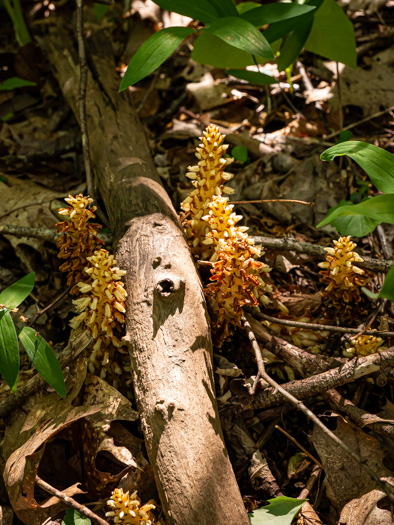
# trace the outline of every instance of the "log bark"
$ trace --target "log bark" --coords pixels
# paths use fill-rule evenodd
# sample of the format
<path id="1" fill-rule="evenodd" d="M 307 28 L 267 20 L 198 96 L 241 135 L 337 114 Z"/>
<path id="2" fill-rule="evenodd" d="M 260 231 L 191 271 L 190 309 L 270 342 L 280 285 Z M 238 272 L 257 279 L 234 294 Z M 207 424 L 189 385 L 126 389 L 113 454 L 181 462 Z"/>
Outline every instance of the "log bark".
<path id="1" fill-rule="evenodd" d="M 126 336 L 132 363 L 134 385 L 149 458 L 154 471 L 161 501 L 169 523 L 179 525 L 245 525 L 249 522 L 223 440 L 214 391 L 211 340 L 202 288 L 174 209 L 158 178 L 144 133 L 132 106 L 128 92 L 118 94 L 119 79 L 115 73 L 115 65 L 108 51 L 110 36 L 103 30 L 89 38 L 88 49 L 89 74 L 88 78 L 87 117 L 91 156 L 99 189 L 106 207 L 115 238 L 119 240 L 117 254 L 118 264 L 127 271 L 126 282 L 127 293 Z M 79 69 L 74 39 L 59 25 L 54 25 L 42 39 L 42 45 L 65 97 L 77 118 Z"/>

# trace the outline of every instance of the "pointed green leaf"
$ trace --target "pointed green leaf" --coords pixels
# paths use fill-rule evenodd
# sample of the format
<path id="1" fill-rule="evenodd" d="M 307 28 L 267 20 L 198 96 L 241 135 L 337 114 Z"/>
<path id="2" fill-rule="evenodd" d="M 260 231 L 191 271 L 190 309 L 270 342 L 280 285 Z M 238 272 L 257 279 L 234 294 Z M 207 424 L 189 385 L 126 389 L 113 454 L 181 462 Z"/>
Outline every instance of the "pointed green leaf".
<path id="1" fill-rule="evenodd" d="M 201 64 L 208 65 L 220 68 L 242 68 L 254 64 L 253 56 L 251 54 L 231 46 L 212 34 L 209 33 L 203 30 L 195 41 L 193 50 L 191 54 L 192 59 Z M 257 63 L 260 63 L 266 61 L 261 57 L 256 57 Z"/>
<path id="2" fill-rule="evenodd" d="M 375 186 L 381 191 L 389 193 L 394 193 L 394 156 L 387 151 L 377 147 L 371 144 L 359 141 L 350 141 L 339 143 L 323 152 L 320 158 L 325 161 L 331 161 L 337 156 L 347 155 L 360 165 L 368 175 Z"/>
<path id="3" fill-rule="evenodd" d="M 301 23 L 297 27 L 288 37 L 285 42 L 280 51 L 280 54 L 278 60 L 278 67 L 279 71 L 283 71 L 294 62 L 302 50 L 311 30 L 313 22 L 313 18 L 311 17 L 306 19 Z"/>
<path id="4" fill-rule="evenodd" d="M 251 525 L 291 525 L 292 521 L 302 507 L 306 500 L 292 498 L 281 496 L 276 498 L 268 500 L 269 504 L 268 506 L 260 508 L 249 515 Z"/>
<path id="5" fill-rule="evenodd" d="M 0 325 L 0 372 L 11 389 L 13 391 L 15 391 L 19 372 L 19 350 L 17 337 L 14 323 L 9 312 L 3 309 L 1 310 Z"/>
<path id="6" fill-rule="evenodd" d="M 264 31 L 264 35 L 270 44 L 289 34 L 295 30 L 302 25 L 303 25 L 306 20 L 313 20 L 317 12 L 320 8 L 324 0 L 309 0 L 303 4 L 315 8 L 315 10 L 301 15 L 295 19 L 288 19 L 283 20 L 273 23 Z"/>
<path id="7" fill-rule="evenodd" d="M 16 282 L 11 285 L 0 293 L 0 305 L 3 304 L 8 308 L 11 309 L 18 307 L 26 298 L 31 292 L 33 290 L 35 274 L 33 272 L 28 274 Z"/>
<path id="8" fill-rule="evenodd" d="M 200 0 L 196 1 L 186 0 L 154 0 L 156 4 L 160 6 L 163 9 L 181 14 L 202 22 L 207 23 L 221 16 L 217 8 L 208 0 Z"/>
<path id="9" fill-rule="evenodd" d="M 392 267 L 387 274 L 381 290 L 379 294 L 379 298 L 380 297 L 386 298 L 392 301 L 394 301 L 394 267 Z"/>
<path id="10" fill-rule="evenodd" d="M 34 86 L 37 84 L 34 82 L 30 81 L 17 77 L 11 77 L 0 83 L 0 91 L 12 90 L 16 88 L 24 87 L 29 86 Z"/>
<path id="11" fill-rule="evenodd" d="M 94 11 L 99 23 L 103 19 L 107 12 L 110 6 L 108 5 L 98 3 L 94 3 Z"/>
<path id="12" fill-rule="evenodd" d="M 316 7 L 312 5 L 302 5 L 294 3 L 274 3 L 261 6 L 248 10 L 239 16 L 257 27 L 260 27 L 266 24 L 270 24 L 285 20 L 292 19 L 306 14 L 306 13 L 314 11 Z"/>
<path id="13" fill-rule="evenodd" d="M 234 0 L 210 0 L 210 3 L 215 9 L 219 14 L 219 17 L 234 16 L 236 17 L 240 15 L 238 15 L 238 11 L 233 1 Z"/>
<path id="14" fill-rule="evenodd" d="M 323 4 L 315 15 L 314 23 L 308 39 L 305 45 L 305 49 L 329 59 L 341 62 L 355 70 L 357 66 L 357 59 L 355 37 L 353 25 L 341 8 L 335 0 L 324 0 Z"/>
<path id="15" fill-rule="evenodd" d="M 19 334 L 19 338 L 27 354 L 33 365 L 39 373 L 56 391 L 60 395 L 65 399 L 66 395 L 64 380 L 61 368 L 53 351 L 44 338 L 35 332 L 35 330 L 29 327 L 23 327 Z"/>
<path id="16" fill-rule="evenodd" d="M 346 236 L 350 235 L 353 237 L 363 237 L 372 232 L 380 222 L 369 218 L 361 214 L 352 214 L 350 215 L 345 215 L 335 218 L 330 221 L 331 226 L 335 228 L 342 236 Z"/>
<path id="17" fill-rule="evenodd" d="M 254 25 L 239 17 L 226 17 L 214 21 L 209 26 L 205 27 L 203 31 L 208 32 L 219 38 L 228 44 L 234 47 L 255 55 L 270 59 L 274 58 L 270 45 L 265 38 Z"/>
<path id="18" fill-rule="evenodd" d="M 277 80 L 271 76 L 259 72 L 240 69 L 230 69 L 226 71 L 226 73 L 240 79 L 246 80 L 252 84 L 262 85 L 266 85 L 278 83 L 278 80 Z"/>
<path id="19" fill-rule="evenodd" d="M 120 92 L 147 76 L 160 66 L 175 50 L 185 38 L 194 32 L 194 30 L 186 27 L 171 27 L 161 30 L 150 37 L 138 50 L 133 57 L 121 82 L 120 88 Z"/>

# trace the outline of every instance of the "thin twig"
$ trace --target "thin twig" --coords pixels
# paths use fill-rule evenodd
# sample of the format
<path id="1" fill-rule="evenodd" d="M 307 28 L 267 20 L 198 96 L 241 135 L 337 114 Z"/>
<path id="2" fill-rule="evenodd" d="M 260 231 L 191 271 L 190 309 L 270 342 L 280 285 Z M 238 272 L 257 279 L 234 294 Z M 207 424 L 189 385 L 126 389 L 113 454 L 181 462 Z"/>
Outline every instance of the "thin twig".
<path id="1" fill-rule="evenodd" d="M 284 251 L 292 251 L 313 256 L 318 258 L 325 259 L 327 253 L 324 246 L 319 245 L 306 242 L 301 242 L 291 237 L 279 238 L 260 236 L 252 236 L 254 241 L 264 247 Z M 387 273 L 394 265 L 394 260 L 387 260 L 374 259 L 369 257 L 363 256 L 363 261 L 354 264 L 360 267 L 368 269 L 374 272 L 382 272 Z"/>
<path id="2" fill-rule="evenodd" d="M 31 325 L 34 325 L 38 318 L 41 316 L 55 305 L 70 291 L 71 287 L 68 287 L 59 295 L 48 305 L 41 310 L 38 309 L 38 310 L 33 319 L 31 322 Z"/>
<path id="3" fill-rule="evenodd" d="M 323 469 L 323 465 L 300 444 L 296 439 L 278 425 L 275 425 L 275 428 L 282 433 L 290 440 L 301 450 L 320 468 Z"/>
<path id="4" fill-rule="evenodd" d="M 393 110 L 394 110 L 394 106 L 391 106 L 391 107 L 381 111 L 375 113 L 362 119 L 343 128 L 342 131 L 343 131 L 351 129 L 358 126 L 359 125 L 369 121 L 385 114 Z M 341 131 L 337 131 L 330 134 L 324 138 L 324 140 L 328 140 L 340 134 L 342 132 Z"/>
<path id="5" fill-rule="evenodd" d="M 316 204 L 313 202 L 309 202 L 300 200 L 290 199 L 265 199 L 263 200 L 256 200 L 234 201 L 230 201 L 230 204 L 236 205 L 245 204 L 255 204 L 270 203 L 274 202 L 285 203 L 292 203 L 306 205 L 312 207 Z"/>
<path id="6" fill-rule="evenodd" d="M 61 491 L 53 487 L 36 475 L 36 484 L 46 492 L 55 496 L 66 503 L 69 507 L 73 508 L 83 515 L 93 520 L 100 525 L 109 525 L 109 523 L 105 520 L 100 517 L 88 508 L 75 500 Z"/>
<path id="7" fill-rule="evenodd" d="M 81 134 L 85 173 L 88 194 L 94 199 L 97 207 L 96 214 L 105 226 L 109 226 L 108 220 L 98 205 L 94 184 L 94 179 L 90 154 L 86 112 L 86 98 L 88 75 L 88 70 L 84 34 L 83 0 L 76 0 L 77 10 L 77 21 L 76 30 L 78 46 L 78 53 L 80 69 L 80 74 L 79 95 L 78 100 Z"/>
<path id="8" fill-rule="evenodd" d="M 45 388 L 46 382 L 38 373 L 35 376 L 28 380 L 25 385 L 17 389 L 16 393 L 8 396 L 0 402 L 0 418 L 7 416 L 10 412 L 25 401 L 29 397 L 39 390 Z M 79 335 L 66 347 L 62 351 L 59 355 L 59 363 L 62 368 L 66 366 L 79 355 L 84 351 L 87 346 L 91 343 L 92 339 L 91 335 L 87 332 L 84 332 Z"/>
<path id="9" fill-rule="evenodd" d="M 313 331 L 325 331 L 341 333 L 348 333 L 359 334 L 361 329 L 346 327 L 338 327 L 330 325 L 325 325 L 319 324 L 309 323 L 280 319 L 271 316 L 264 313 L 252 310 L 254 316 L 268 321 L 274 323 L 281 325 L 294 327 L 306 329 Z M 394 337 L 394 332 L 384 331 L 367 330 L 362 333 L 369 335 L 377 335 L 385 337 Z"/>
<path id="10" fill-rule="evenodd" d="M 34 228 L 26 227 L 10 224 L 0 225 L 0 234 L 7 235 L 11 235 L 19 238 L 22 237 L 38 238 L 50 242 L 55 243 L 59 237 L 61 235 L 57 233 L 55 229 L 39 228 Z M 113 235 L 99 232 L 98 235 L 105 243 L 107 245 L 112 244 L 112 236 Z"/>
<path id="11" fill-rule="evenodd" d="M 394 503 L 394 498 L 393 487 L 389 487 L 386 483 L 382 481 L 364 460 L 350 448 L 320 421 L 318 417 L 299 400 L 287 391 L 266 373 L 264 363 L 261 355 L 261 351 L 250 325 L 244 316 L 242 321 L 254 350 L 257 364 L 259 372 L 262 378 L 282 395 L 287 400 L 303 413 L 333 441 L 337 445 L 350 455 L 357 463 L 359 463 L 370 476 L 378 485 L 380 489 L 384 491 L 391 502 Z"/>

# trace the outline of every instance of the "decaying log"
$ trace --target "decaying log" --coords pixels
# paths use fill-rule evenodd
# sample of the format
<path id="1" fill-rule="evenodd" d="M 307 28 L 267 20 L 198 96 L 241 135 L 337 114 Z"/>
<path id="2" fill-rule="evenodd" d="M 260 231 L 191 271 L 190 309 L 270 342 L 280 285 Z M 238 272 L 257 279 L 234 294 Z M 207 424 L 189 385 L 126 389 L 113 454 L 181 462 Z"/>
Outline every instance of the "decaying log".
<path id="1" fill-rule="evenodd" d="M 212 352 L 207 315 L 201 285 L 174 209 L 158 178 L 143 130 L 133 109 L 128 92 L 118 93 L 119 79 L 115 72 L 115 65 L 108 51 L 110 35 L 103 30 L 90 36 L 88 43 L 88 62 L 90 66 L 87 90 L 87 120 L 92 161 L 96 175 L 98 188 L 106 207 L 115 239 L 119 240 L 117 255 L 118 264 L 127 271 L 126 286 L 128 294 L 126 319 L 128 344 L 132 363 L 134 384 L 149 458 L 154 471 L 161 500 L 169 524 L 182 525 L 245 525 L 249 523 L 222 436 L 213 386 Z M 77 118 L 79 68 L 74 37 L 59 25 L 53 25 L 42 39 L 42 46 L 67 101 Z"/>

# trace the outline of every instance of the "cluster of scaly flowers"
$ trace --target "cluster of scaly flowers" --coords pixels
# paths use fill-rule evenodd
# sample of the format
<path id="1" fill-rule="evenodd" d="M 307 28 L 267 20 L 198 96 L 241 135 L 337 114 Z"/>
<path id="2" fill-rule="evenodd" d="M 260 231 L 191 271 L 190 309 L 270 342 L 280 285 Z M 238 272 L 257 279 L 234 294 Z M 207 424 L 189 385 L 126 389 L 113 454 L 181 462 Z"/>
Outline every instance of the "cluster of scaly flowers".
<path id="1" fill-rule="evenodd" d="M 124 493 L 122 489 L 115 489 L 112 493 L 111 497 L 107 502 L 107 504 L 112 510 L 106 513 L 106 517 L 113 518 L 114 523 L 117 525 L 153 525 L 155 522 L 150 510 L 155 509 L 155 505 L 151 502 L 141 506 L 141 501 L 138 497 L 136 491 L 129 495 L 129 492 Z"/>
<path id="2" fill-rule="evenodd" d="M 386 346 L 382 346 L 384 342 L 382 338 L 374 336 L 368 335 L 361 335 L 356 338 L 350 342 L 346 342 L 345 347 L 342 353 L 346 357 L 361 357 L 377 353 L 386 349 Z"/>
<path id="3" fill-rule="evenodd" d="M 85 279 L 84 269 L 87 264 L 87 258 L 92 255 L 99 245 L 105 244 L 97 235 L 97 229 L 101 228 L 101 224 L 91 223 L 87 224 L 90 219 L 94 219 L 96 207 L 90 206 L 93 200 L 80 194 L 75 197 L 71 195 L 64 200 L 70 205 L 66 208 L 60 208 L 59 214 L 66 216 L 70 219 L 57 224 L 57 231 L 60 235 L 57 242 L 59 250 L 58 258 L 67 260 L 60 266 L 60 270 L 68 273 L 67 285 L 73 285 L 70 293 L 75 295 L 79 293 L 76 283 Z"/>
<path id="4" fill-rule="evenodd" d="M 219 196 L 225 193 L 230 194 L 234 192 L 233 188 L 224 187 L 224 183 L 230 180 L 234 175 L 223 170 L 233 162 L 233 158 L 223 158 L 229 145 L 223 143 L 224 137 L 216 126 L 210 125 L 203 133 L 202 142 L 196 149 L 196 156 L 199 162 L 196 166 L 189 166 L 186 175 L 191 181 L 195 188 L 181 204 L 183 212 L 182 217 L 186 233 L 193 255 L 198 258 L 209 259 L 213 253 L 214 249 L 203 242 L 207 233 L 210 231 L 209 226 L 203 218 L 209 211 L 209 205 L 215 195 Z"/>
<path id="5" fill-rule="evenodd" d="M 104 249 L 100 249 L 87 259 L 87 265 L 84 270 L 85 278 L 76 284 L 81 297 L 73 301 L 79 315 L 70 321 L 70 326 L 75 329 L 80 327 L 91 332 L 94 341 L 93 350 L 90 356 L 90 368 L 93 373 L 100 363 L 104 371 L 100 374 L 105 377 L 105 367 L 109 365 L 110 357 L 109 345 L 120 349 L 121 343 L 115 332 L 121 332 L 124 319 L 126 292 L 120 278 L 127 272 L 116 267 L 116 259 Z M 121 368 L 115 363 L 111 363 L 121 375 Z"/>
<path id="6" fill-rule="evenodd" d="M 353 264 L 355 262 L 362 262 L 363 260 L 354 250 L 356 244 L 350 240 L 350 236 L 338 238 L 338 241 L 334 241 L 334 248 L 324 248 L 329 253 L 326 257 L 326 261 L 317 265 L 325 270 L 320 272 L 322 279 L 322 283 L 328 284 L 323 293 L 324 297 L 329 298 L 334 305 L 340 308 L 345 302 L 345 311 L 347 306 L 361 301 L 360 289 L 368 283 L 370 279 L 367 272 Z"/>
<path id="7" fill-rule="evenodd" d="M 182 204 L 184 223 L 193 256 L 210 260 L 213 264 L 210 281 L 205 290 L 211 310 L 215 339 L 218 345 L 230 337 L 232 326 L 240 326 L 243 313 L 242 307 L 246 305 L 255 306 L 262 304 L 266 305 L 269 301 L 267 294 L 273 289 L 261 279 L 260 274 L 269 271 L 269 266 L 257 260 L 261 255 L 261 250 L 246 233 L 247 227 L 236 226 L 243 217 L 233 212 L 233 207 L 223 193 L 231 194 L 234 190 L 225 187 L 224 183 L 232 178 L 232 174 L 224 172 L 224 169 L 232 160 L 222 158 L 228 146 L 223 144 L 224 137 L 216 126 L 210 125 L 205 132 L 196 155 L 199 160 L 198 165 L 190 168 L 187 176 L 191 179 L 195 188 Z"/>

